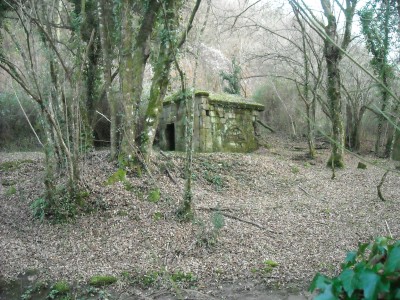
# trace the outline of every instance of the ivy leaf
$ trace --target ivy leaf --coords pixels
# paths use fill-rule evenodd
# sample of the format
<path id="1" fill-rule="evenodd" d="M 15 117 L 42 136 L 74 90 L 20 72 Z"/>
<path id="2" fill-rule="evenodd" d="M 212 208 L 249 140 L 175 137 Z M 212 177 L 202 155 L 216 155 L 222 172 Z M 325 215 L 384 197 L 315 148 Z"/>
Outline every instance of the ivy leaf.
<path id="1" fill-rule="evenodd" d="M 372 271 L 367 269 L 364 269 L 359 273 L 358 278 L 358 287 L 363 290 L 364 294 L 364 299 L 367 300 L 372 300 L 377 299 L 378 289 L 380 281 L 380 276 L 379 276 Z"/>
<path id="2" fill-rule="evenodd" d="M 362 255 L 363 256 L 365 252 L 365 251 L 368 247 L 371 244 L 367 243 L 361 243 L 363 244 L 359 244 L 359 248 L 357 253 L 358 255 Z"/>
<path id="3" fill-rule="evenodd" d="M 332 282 L 332 280 L 325 276 L 320 274 L 321 273 L 317 273 L 314 277 L 311 283 L 309 290 L 310 292 L 314 292 L 317 289 L 324 291 Z"/>
<path id="4" fill-rule="evenodd" d="M 345 259 L 344 268 L 350 266 L 348 265 L 352 265 L 355 264 L 357 256 L 357 252 L 355 251 L 351 251 L 349 252 L 348 252 Z"/>
<path id="5" fill-rule="evenodd" d="M 380 280 L 378 290 L 380 295 L 381 294 L 390 293 L 390 285 L 391 287 L 390 281 L 389 281 L 385 278 L 381 278 L 381 282 Z"/>
<path id="6" fill-rule="evenodd" d="M 355 274 L 354 270 L 350 269 L 346 269 L 339 275 L 339 279 L 341 280 L 343 287 L 343 288 L 347 294 L 348 297 L 351 297 L 353 293 L 356 288 L 356 284 L 354 278 Z"/>
<path id="7" fill-rule="evenodd" d="M 333 293 L 332 289 L 333 285 L 331 284 L 329 285 L 327 285 L 323 292 L 314 298 L 314 300 L 337 300 L 338 298 Z"/>
<path id="8" fill-rule="evenodd" d="M 399 287 L 396 291 L 395 295 L 395 299 L 399 299 L 400 297 L 400 289 Z"/>
<path id="9" fill-rule="evenodd" d="M 385 265 L 385 273 L 392 273 L 400 269 L 400 246 L 399 248 L 395 248 L 390 252 Z"/>

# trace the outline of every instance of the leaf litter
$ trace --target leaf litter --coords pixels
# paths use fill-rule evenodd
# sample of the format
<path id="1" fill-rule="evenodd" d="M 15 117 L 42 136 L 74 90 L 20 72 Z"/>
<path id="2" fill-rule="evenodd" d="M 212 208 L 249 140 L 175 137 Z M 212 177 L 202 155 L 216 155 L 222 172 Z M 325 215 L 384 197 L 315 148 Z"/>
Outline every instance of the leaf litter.
<path id="1" fill-rule="evenodd" d="M 192 273 L 196 278 L 198 288 L 212 289 L 228 283 L 261 282 L 268 288 L 287 287 L 306 288 L 316 272 L 332 275 L 337 274 L 347 251 L 356 249 L 358 243 L 369 241 L 376 236 L 391 234 L 396 239 L 400 238 L 399 210 L 400 176 L 397 171 L 389 174 L 383 188 L 387 201 L 383 202 L 377 197 L 376 188 L 386 167 L 393 167 L 394 163 L 370 157 L 366 159 L 375 162 L 365 170 L 357 169 L 359 158 L 346 154 L 346 169 L 336 171 L 337 178 L 332 181 L 330 169 L 324 166 L 330 151 L 321 149 L 316 160 L 298 159 L 298 151 L 287 141 L 277 140 L 271 149 L 263 148 L 251 154 L 210 153 L 194 155 L 194 202 L 196 214 L 195 222 L 182 224 L 177 221 L 174 214 L 183 195 L 184 177 L 184 153 L 156 152 L 149 168 L 152 175 L 128 173 L 126 182 L 117 182 L 111 185 L 104 184 L 117 169 L 116 165 L 109 162 L 107 151 L 96 151 L 89 154 L 82 160 L 82 178 L 90 193 L 88 200 L 103 208 L 78 217 L 69 223 L 59 224 L 41 223 L 32 217 L 30 203 L 41 196 L 43 189 L 43 157 L 41 153 L 1 153 L 0 164 L 8 161 L 25 160 L 19 167 L 12 170 L 1 170 L 0 211 L 0 277 L 13 278 L 29 269 L 38 269 L 43 277 L 74 282 L 85 282 L 95 274 L 111 274 L 120 277 L 123 272 L 140 275 L 156 272 L 172 273 L 177 272 Z M 219 210 L 224 217 L 224 224 L 212 245 L 203 245 L 198 241 L 213 229 L 212 214 Z M 159 188 L 161 197 L 157 203 L 148 202 L 149 191 Z M 263 273 L 264 261 L 274 261 L 278 265 Z M 7 193 L 10 184 L 17 189 L 13 195 Z"/>

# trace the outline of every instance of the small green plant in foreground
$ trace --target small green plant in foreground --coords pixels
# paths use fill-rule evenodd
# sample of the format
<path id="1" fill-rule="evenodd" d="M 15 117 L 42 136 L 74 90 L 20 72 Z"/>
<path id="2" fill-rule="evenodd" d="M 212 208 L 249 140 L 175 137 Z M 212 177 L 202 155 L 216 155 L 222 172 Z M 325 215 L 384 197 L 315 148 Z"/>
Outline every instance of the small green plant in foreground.
<path id="1" fill-rule="evenodd" d="M 161 220 L 164 216 L 161 212 L 156 212 L 153 214 L 153 218 L 156 222 L 157 221 Z"/>
<path id="2" fill-rule="evenodd" d="M 33 286 L 29 286 L 24 292 L 21 296 L 21 300 L 30 300 L 36 294 L 37 297 L 37 294 L 43 291 L 47 288 L 47 284 L 45 282 L 39 281 L 40 282 L 36 282 Z"/>
<path id="3" fill-rule="evenodd" d="M 153 272 L 149 272 L 144 275 L 138 277 L 137 281 L 142 287 L 147 288 L 151 286 L 154 286 L 160 279 L 162 275 L 162 273 L 158 271 L 151 271 Z"/>
<path id="4" fill-rule="evenodd" d="M 94 276 L 90 279 L 89 284 L 96 287 L 100 287 L 110 285 L 116 282 L 117 280 L 117 278 L 113 276 L 107 275 L 96 275 L 98 276 Z"/>
<path id="5" fill-rule="evenodd" d="M 272 272 L 273 269 L 279 265 L 278 263 L 272 260 L 266 260 L 264 261 L 263 262 L 263 267 L 259 268 L 255 268 L 251 269 L 251 272 L 254 273 L 268 274 L 268 273 Z"/>
<path id="6" fill-rule="evenodd" d="M 118 169 L 115 173 L 112 174 L 104 184 L 107 185 L 111 185 L 117 182 L 124 182 L 126 179 L 126 171 L 122 169 Z"/>
<path id="7" fill-rule="evenodd" d="M 189 283 L 196 282 L 197 280 L 197 279 L 191 272 L 185 273 L 181 271 L 176 271 L 178 272 L 175 272 L 170 275 L 170 279 L 174 282 L 185 282 Z"/>
<path id="8" fill-rule="evenodd" d="M 225 222 L 223 214 L 218 210 L 217 210 L 215 211 L 214 211 L 210 218 L 211 222 L 213 226 L 211 229 L 212 230 L 208 229 L 203 221 L 199 220 L 196 221 L 196 224 L 200 226 L 201 229 L 199 234 L 197 238 L 197 245 L 200 246 L 212 247 L 216 245 L 218 241 L 218 239 L 221 229 L 225 226 Z"/>
<path id="9" fill-rule="evenodd" d="M 59 297 L 62 297 L 62 299 L 73 299 L 67 294 L 69 293 L 71 289 L 69 284 L 65 281 L 58 281 L 60 282 L 56 282 L 51 288 L 50 292 L 47 297 L 47 299 L 59 299 Z"/>
<path id="10" fill-rule="evenodd" d="M 6 196 L 11 196 L 17 193 L 17 191 L 15 187 L 16 186 L 11 186 L 6 192 Z"/>
<path id="11" fill-rule="evenodd" d="M 291 169 L 292 173 L 295 174 L 299 173 L 300 171 L 299 167 L 295 166 L 292 166 Z"/>
<path id="12" fill-rule="evenodd" d="M 156 203 L 160 200 L 161 196 L 160 190 L 157 188 L 155 189 L 154 189 L 149 192 L 148 199 L 149 202 Z"/>
<path id="13" fill-rule="evenodd" d="M 364 299 L 368 300 L 377 299 L 400 299 L 400 241 L 395 241 L 389 238 L 383 237 L 379 237 L 373 242 L 359 245 L 358 251 L 354 251 L 348 252 L 342 267 L 341 273 L 336 277 L 330 278 L 318 273 L 314 278 L 310 287 L 310 292 L 318 291 L 318 295 L 314 298 L 317 300 L 342 299 Z"/>
<path id="14" fill-rule="evenodd" d="M 111 295 L 107 291 L 96 287 L 91 286 L 86 289 L 85 294 L 90 297 L 89 299 L 93 299 L 92 297 L 96 297 L 95 299 L 101 300 L 105 300 L 110 299 Z M 82 298 L 76 298 L 84 300 L 88 298 L 84 297 Z"/>
<path id="15" fill-rule="evenodd" d="M 139 285 L 143 288 L 147 288 L 151 287 L 158 286 L 163 283 L 170 283 L 174 285 L 177 284 L 192 284 L 197 281 L 197 277 L 190 272 L 186 273 L 182 271 L 169 272 L 165 270 L 160 270 L 158 271 L 150 271 L 142 275 L 136 277 L 133 282 Z"/>
<path id="16" fill-rule="evenodd" d="M 60 294 L 65 294 L 69 292 L 70 290 L 71 289 L 69 284 L 65 281 L 58 281 L 60 282 L 56 282 L 52 287 L 52 290 L 54 290 L 58 292 Z"/>
<path id="17" fill-rule="evenodd" d="M 223 188 L 224 184 L 223 180 L 220 175 L 216 174 L 211 174 L 211 172 L 205 171 L 204 173 L 204 177 L 209 183 L 214 184 L 217 190 L 221 190 Z"/>
<path id="18" fill-rule="evenodd" d="M 41 221 L 43 221 L 46 216 L 46 210 L 48 209 L 48 205 L 47 201 L 43 198 L 39 198 L 37 199 L 31 203 L 30 207 L 35 218 Z"/>

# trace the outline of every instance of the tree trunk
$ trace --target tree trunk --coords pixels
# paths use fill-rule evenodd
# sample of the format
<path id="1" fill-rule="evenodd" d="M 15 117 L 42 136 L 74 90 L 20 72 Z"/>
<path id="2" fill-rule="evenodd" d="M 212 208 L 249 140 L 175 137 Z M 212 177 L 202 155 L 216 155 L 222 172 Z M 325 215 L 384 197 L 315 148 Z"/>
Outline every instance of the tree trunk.
<path id="1" fill-rule="evenodd" d="M 134 96 L 135 89 L 134 88 L 134 82 L 133 73 L 134 63 L 132 49 L 133 41 L 134 36 L 132 32 L 133 24 L 133 16 L 131 10 L 131 4 L 129 0 L 123 0 L 121 11 L 122 15 L 121 20 L 121 38 L 120 61 L 119 70 L 121 86 L 122 100 L 124 110 L 122 139 L 121 148 L 121 152 L 125 156 L 123 160 L 128 160 L 132 159 L 132 151 L 131 144 L 133 147 L 135 140 L 135 122 L 134 109 L 135 101 L 139 101 Z"/>
<path id="2" fill-rule="evenodd" d="M 169 82 L 169 76 L 172 60 L 169 58 L 172 54 L 166 49 L 166 45 L 161 44 L 160 52 L 158 61 L 154 71 L 150 93 L 149 103 L 146 112 L 146 118 L 143 131 L 141 137 L 141 151 L 144 157 L 147 162 L 151 154 L 151 153 L 156 131 L 159 123 L 160 114 L 162 113 L 163 106 L 163 102 Z"/>
<path id="3" fill-rule="evenodd" d="M 307 54 L 306 39 L 306 32 L 304 24 L 301 20 L 294 6 L 292 6 L 294 11 L 295 11 L 296 17 L 301 28 L 302 38 L 302 50 L 304 66 L 304 77 L 305 75 L 303 92 L 304 94 L 304 101 L 306 106 L 307 128 L 307 139 L 309 150 L 309 156 L 314 159 L 316 155 L 314 134 L 315 120 L 315 96 L 311 101 L 311 106 L 309 101 L 310 89 L 310 79 L 309 81 L 310 73 L 310 65 L 309 59 Z"/>
<path id="4" fill-rule="evenodd" d="M 381 111 L 378 117 L 377 134 L 375 145 L 375 154 L 379 156 L 381 153 L 382 141 L 384 130 L 384 126 L 387 122 L 386 121 L 385 114 L 387 110 L 389 100 L 389 96 L 386 90 L 386 89 L 381 88 L 381 94 L 382 100 Z M 387 88 L 388 84 L 388 80 L 386 75 L 384 74 L 387 72 L 383 72 L 383 83 Z"/>
<path id="5" fill-rule="evenodd" d="M 363 113 L 360 113 L 360 115 L 354 119 L 353 124 L 352 130 L 350 133 L 350 137 L 352 145 L 352 151 L 359 151 L 360 149 L 361 141 L 361 137 L 362 119 Z"/>
<path id="6" fill-rule="evenodd" d="M 334 165 L 335 167 L 342 168 L 344 167 L 344 151 L 343 147 L 344 143 L 344 133 L 341 108 L 340 78 L 339 61 L 339 50 L 329 42 L 325 42 L 325 54 L 327 65 L 328 87 L 328 93 L 330 113 L 332 125 L 332 143 L 331 141 L 332 153 L 328 162 L 328 166 Z"/>
<path id="7" fill-rule="evenodd" d="M 327 65 L 327 94 L 329 102 L 329 107 L 332 126 L 332 140 L 331 145 L 332 149 L 332 153 L 327 165 L 330 167 L 344 168 L 344 132 L 341 107 L 342 106 L 341 91 L 341 84 L 340 69 L 339 65 L 342 58 L 342 54 L 340 48 L 335 44 L 338 40 L 337 23 L 333 8 L 330 0 L 320 0 L 327 20 L 327 24 L 325 27 L 325 32 L 328 38 L 324 38 L 324 54 Z M 346 6 L 343 10 L 345 17 L 345 30 L 341 44 L 341 49 L 346 50 L 351 40 L 351 35 L 352 23 L 355 11 L 357 0 L 346 0 Z"/>
<path id="8" fill-rule="evenodd" d="M 136 132 L 136 125 L 138 121 L 138 114 L 142 92 L 144 73 L 147 60 L 150 54 L 149 40 L 154 28 L 157 14 L 161 6 L 161 1 L 155 0 L 150 0 L 146 7 L 146 11 L 135 39 L 133 38 L 132 27 L 133 19 L 131 1 L 127 0 L 123 0 L 122 7 L 122 24 L 121 28 L 122 46 L 120 57 L 120 72 L 122 95 L 125 112 L 122 137 L 121 150 L 122 158 L 124 162 L 129 164 L 134 157 L 134 152 Z M 133 42 L 135 47 L 132 48 Z"/>
<path id="9" fill-rule="evenodd" d="M 166 2 L 165 11 L 165 15 L 164 26 L 165 28 L 161 29 L 159 52 L 157 60 L 155 64 L 150 94 L 150 97 L 146 113 L 146 118 L 143 130 L 141 136 L 141 151 L 146 162 L 151 154 L 151 153 L 156 131 L 159 123 L 159 119 L 163 108 L 163 102 L 169 82 L 170 72 L 172 62 L 176 60 L 177 53 L 186 40 L 188 33 L 192 27 L 193 20 L 198 10 L 201 0 L 197 0 L 194 6 L 185 31 L 183 33 L 179 38 L 175 35 L 178 30 L 179 20 L 178 13 L 182 6 L 183 2 L 174 0 L 170 0 Z M 163 37 L 162 35 L 166 27 L 168 30 L 168 37 Z"/>
<path id="10" fill-rule="evenodd" d="M 185 185 L 183 199 L 181 206 L 178 210 L 178 216 L 183 220 L 188 221 L 192 220 L 194 216 L 193 207 L 192 173 L 193 151 L 193 136 L 194 114 L 195 91 L 197 75 L 199 51 L 199 44 L 202 39 L 202 36 L 207 23 L 212 1 L 208 1 L 208 5 L 204 22 L 196 38 L 197 48 L 195 59 L 195 65 L 193 74 L 192 91 L 192 95 L 186 98 L 186 123 L 185 130 L 186 152 L 185 175 Z M 182 91 L 184 94 L 186 90 L 185 83 L 184 73 L 182 72 L 177 65 L 181 77 L 182 87 Z M 197 11 L 200 1 L 198 0 L 196 9 Z M 193 13 L 191 17 L 194 17 Z"/>
<path id="11" fill-rule="evenodd" d="M 375 144 L 375 154 L 379 156 L 382 154 L 381 148 L 382 150 L 383 137 L 387 123 L 385 114 L 390 109 L 390 93 L 386 90 L 389 86 L 389 80 L 392 75 L 391 67 L 388 62 L 390 43 L 391 27 L 390 20 L 392 12 L 392 3 L 388 0 L 379 1 L 379 7 L 367 7 L 360 13 L 361 17 L 362 30 L 366 40 L 368 49 L 373 56 L 371 60 L 371 64 L 375 72 L 382 83 L 380 86 L 381 100 L 381 111 L 378 117 L 377 132 Z M 374 20 L 379 18 L 380 22 Z"/>
<path id="12" fill-rule="evenodd" d="M 390 159 L 393 159 L 393 153 L 396 141 L 397 136 L 400 131 L 398 128 L 399 124 L 398 122 L 399 118 L 398 113 L 400 104 L 396 102 L 395 108 L 394 108 L 392 113 L 394 117 L 391 118 L 392 122 L 388 135 L 386 143 L 385 155 Z"/>
<path id="13" fill-rule="evenodd" d="M 103 75 L 105 84 L 104 88 L 106 92 L 106 97 L 109 104 L 110 110 L 110 152 L 111 160 L 114 160 L 117 156 L 117 147 L 118 143 L 117 136 L 117 102 L 112 91 L 112 58 L 111 54 L 112 50 L 112 43 L 111 38 L 112 32 L 109 27 L 112 26 L 109 21 L 112 17 L 111 10 L 111 3 L 107 0 L 102 0 L 98 2 L 100 40 L 101 44 L 103 63 Z"/>

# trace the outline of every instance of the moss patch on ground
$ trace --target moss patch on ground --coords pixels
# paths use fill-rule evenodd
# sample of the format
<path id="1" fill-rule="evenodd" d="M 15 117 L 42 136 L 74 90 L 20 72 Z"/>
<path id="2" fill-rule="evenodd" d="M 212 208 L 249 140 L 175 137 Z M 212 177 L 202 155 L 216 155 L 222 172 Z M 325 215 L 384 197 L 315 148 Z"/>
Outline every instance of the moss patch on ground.
<path id="1" fill-rule="evenodd" d="M 117 281 L 117 278 L 113 276 L 109 275 L 97 275 L 95 276 L 94 276 L 90 279 L 89 284 L 92 286 L 99 287 L 111 285 Z"/>

